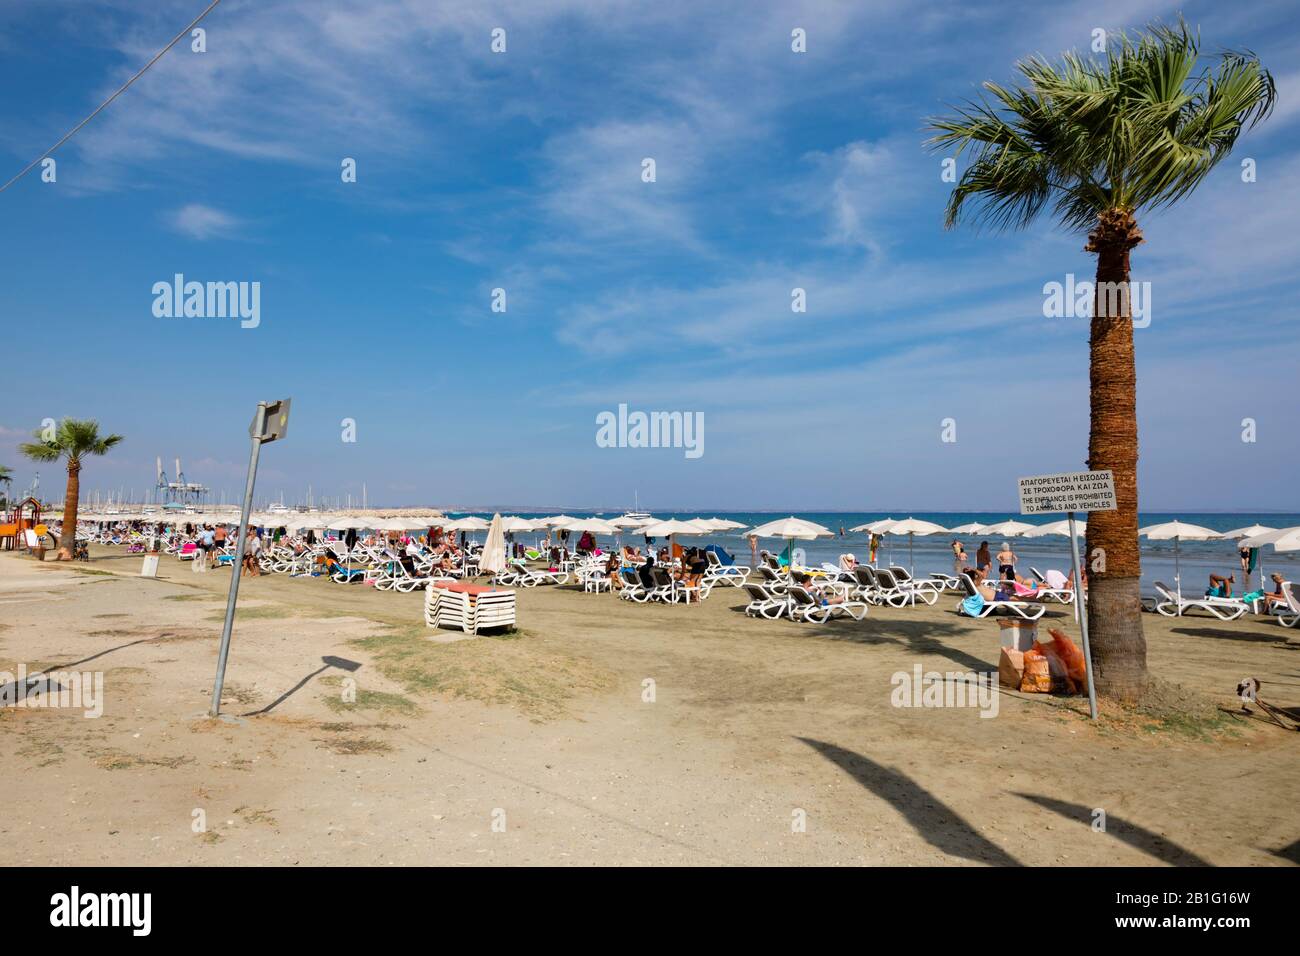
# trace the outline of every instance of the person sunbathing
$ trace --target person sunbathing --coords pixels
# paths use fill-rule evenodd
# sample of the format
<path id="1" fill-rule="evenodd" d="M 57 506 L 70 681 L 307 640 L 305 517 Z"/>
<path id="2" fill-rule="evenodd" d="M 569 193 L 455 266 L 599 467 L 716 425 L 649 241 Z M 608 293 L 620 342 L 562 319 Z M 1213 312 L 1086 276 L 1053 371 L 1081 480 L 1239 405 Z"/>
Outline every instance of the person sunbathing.
<path id="1" fill-rule="evenodd" d="M 1007 582 L 1002 581 L 995 584 L 988 579 L 988 568 L 980 567 L 969 572 L 971 580 L 980 596 L 987 602 L 1001 601 L 1012 599 L 1011 589 Z"/>
<path id="2" fill-rule="evenodd" d="M 605 575 L 609 579 L 612 591 L 620 589 L 624 586 L 620 572 L 622 567 L 622 562 L 617 554 L 611 552 L 609 555 L 604 567 Z"/>
<path id="3" fill-rule="evenodd" d="M 1284 579 L 1282 574 L 1274 572 L 1270 577 L 1275 585 L 1275 592 L 1265 592 L 1262 597 L 1265 602 L 1265 611 L 1269 610 L 1275 605 L 1286 607 L 1288 606 L 1288 602 L 1283 590 Z"/>
<path id="4" fill-rule="evenodd" d="M 1232 597 L 1232 586 L 1235 582 L 1235 575 L 1230 574 L 1226 577 L 1211 573 L 1209 577 L 1210 588 L 1206 592 L 1206 597 L 1211 597 L 1228 598 Z"/>

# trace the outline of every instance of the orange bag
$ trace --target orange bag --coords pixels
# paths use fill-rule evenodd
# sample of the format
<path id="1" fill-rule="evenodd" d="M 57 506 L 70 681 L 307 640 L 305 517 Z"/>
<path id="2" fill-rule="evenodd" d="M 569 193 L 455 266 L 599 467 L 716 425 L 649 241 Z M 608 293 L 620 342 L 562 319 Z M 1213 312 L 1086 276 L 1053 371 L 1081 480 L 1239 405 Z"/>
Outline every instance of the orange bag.
<path id="1" fill-rule="evenodd" d="M 1056 653 L 1064 662 L 1067 674 L 1074 687 L 1073 693 L 1087 693 L 1087 673 L 1086 662 L 1082 651 L 1069 637 L 1059 630 L 1055 629 L 1049 629 Z"/>
<path id="2" fill-rule="evenodd" d="M 1036 642 L 1034 646 L 1023 654 L 1024 674 L 1020 687 L 1021 691 L 1027 693 L 1050 693 L 1052 689 L 1052 681 L 1051 672 L 1047 656 L 1042 651 L 1042 645 Z"/>
<path id="3" fill-rule="evenodd" d="M 1045 644 L 1036 641 L 1033 648 L 1044 656 L 1048 665 L 1051 683 L 1051 689 L 1053 693 L 1063 692 L 1073 693 L 1066 663 L 1060 655 L 1054 642 Z"/>

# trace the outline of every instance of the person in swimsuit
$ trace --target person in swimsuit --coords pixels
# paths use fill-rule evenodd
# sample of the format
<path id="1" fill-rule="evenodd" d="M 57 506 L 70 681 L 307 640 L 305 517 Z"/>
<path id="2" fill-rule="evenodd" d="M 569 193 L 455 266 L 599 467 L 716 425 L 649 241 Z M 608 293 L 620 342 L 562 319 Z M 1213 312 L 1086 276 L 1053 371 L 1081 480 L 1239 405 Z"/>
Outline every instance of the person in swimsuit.
<path id="1" fill-rule="evenodd" d="M 1210 588 L 1206 591 L 1206 597 L 1215 597 L 1228 598 L 1232 597 L 1232 587 L 1235 582 L 1235 575 L 1230 575 L 1226 577 L 1212 573 L 1209 577 Z"/>
<path id="2" fill-rule="evenodd" d="M 1014 580 L 1015 576 L 1015 565 L 1017 557 L 1007 542 L 1003 542 L 1000 551 L 997 556 L 999 568 L 999 577 L 1005 580 Z"/>
<path id="3" fill-rule="evenodd" d="M 1275 591 L 1264 593 L 1265 608 L 1270 610 L 1273 605 L 1287 606 L 1287 601 L 1283 591 L 1284 578 L 1282 574 L 1276 572 L 1270 575 L 1275 587 Z"/>
<path id="4" fill-rule="evenodd" d="M 954 539 L 951 545 L 954 557 L 954 575 L 959 576 L 967 565 L 968 556 L 964 549 L 964 546 L 960 540 Z"/>

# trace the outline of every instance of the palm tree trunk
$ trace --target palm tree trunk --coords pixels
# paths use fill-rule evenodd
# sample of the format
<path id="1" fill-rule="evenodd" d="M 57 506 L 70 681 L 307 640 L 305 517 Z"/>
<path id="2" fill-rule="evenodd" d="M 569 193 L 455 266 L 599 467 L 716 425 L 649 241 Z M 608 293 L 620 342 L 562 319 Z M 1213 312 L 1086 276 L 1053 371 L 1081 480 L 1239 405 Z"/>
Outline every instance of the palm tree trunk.
<path id="1" fill-rule="evenodd" d="M 1088 586 L 1087 607 L 1096 689 L 1101 694 L 1129 702 L 1137 700 L 1147 688 L 1146 646 L 1140 608 L 1140 556 L 1138 536 L 1136 384 L 1133 331 L 1128 291 L 1130 249 L 1144 240 L 1132 216 L 1124 210 L 1108 210 L 1100 215 L 1085 250 L 1097 253 L 1096 287 L 1090 339 L 1090 430 L 1088 468 L 1113 471 L 1118 509 L 1089 513 L 1086 533 Z M 1123 294 L 1116 303 L 1105 291 L 1118 286 L 1102 284 L 1122 283 Z"/>
<path id="2" fill-rule="evenodd" d="M 68 477 L 66 487 L 62 529 L 59 543 L 58 560 L 71 560 L 75 544 L 76 525 L 78 512 L 80 461 L 70 460 L 67 467 Z"/>

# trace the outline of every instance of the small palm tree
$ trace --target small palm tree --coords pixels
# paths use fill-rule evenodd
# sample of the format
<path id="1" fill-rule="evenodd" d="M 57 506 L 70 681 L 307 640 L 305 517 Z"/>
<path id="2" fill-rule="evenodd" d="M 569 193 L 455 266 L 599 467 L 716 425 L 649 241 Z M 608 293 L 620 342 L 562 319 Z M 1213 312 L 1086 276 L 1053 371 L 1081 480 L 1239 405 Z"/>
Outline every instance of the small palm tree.
<path id="1" fill-rule="evenodd" d="M 1045 211 L 1069 229 L 1088 233 L 1085 251 L 1097 254 L 1096 287 L 1090 331 L 1090 428 L 1088 468 L 1113 470 L 1118 509 L 1089 515 L 1086 550 L 1090 557 L 1088 617 L 1098 691 L 1123 700 L 1136 700 L 1147 687 L 1146 650 L 1140 611 L 1136 469 L 1137 455 L 1134 348 L 1128 287 L 1131 249 L 1143 241 L 1137 216 L 1184 200 L 1230 152 L 1240 133 L 1269 115 L 1275 100 L 1274 80 L 1252 53 L 1224 52 L 1202 66 L 1199 38 L 1181 21 L 1175 26 L 1155 25 L 1133 37 L 1112 34 L 1104 60 L 1065 54 L 1057 65 L 1035 57 L 1017 65 L 1025 84 L 1008 88 L 990 82 L 983 84 L 989 95 L 930 122 L 933 149 L 971 150 L 972 158 L 952 192 L 945 215 L 948 228 L 968 218 L 1002 229 L 1025 227 Z"/>
<path id="2" fill-rule="evenodd" d="M 9 492 L 11 486 L 13 474 L 12 469 L 6 466 L 0 465 L 0 483 L 5 486 L 3 494 L 0 494 L 0 500 L 4 501 L 6 505 L 8 504 Z"/>
<path id="3" fill-rule="evenodd" d="M 20 451 L 27 457 L 40 462 L 54 462 L 65 458 L 68 477 L 58 558 L 62 560 L 71 560 L 75 539 L 79 494 L 79 479 L 83 457 L 89 455 L 102 456 L 124 439 L 119 435 L 100 436 L 98 423 L 93 420 L 80 420 L 64 418 L 57 426 L 52 437 L 46 439 L 42 431 L 35 432 L 36 442 L 21 444 Z"/>

